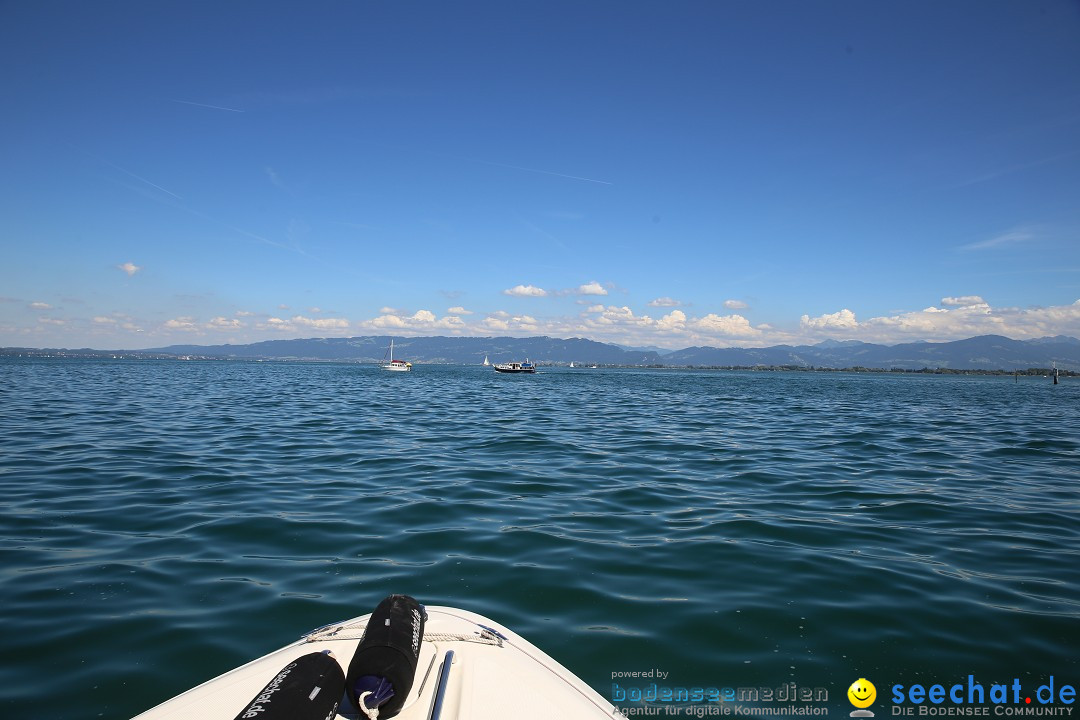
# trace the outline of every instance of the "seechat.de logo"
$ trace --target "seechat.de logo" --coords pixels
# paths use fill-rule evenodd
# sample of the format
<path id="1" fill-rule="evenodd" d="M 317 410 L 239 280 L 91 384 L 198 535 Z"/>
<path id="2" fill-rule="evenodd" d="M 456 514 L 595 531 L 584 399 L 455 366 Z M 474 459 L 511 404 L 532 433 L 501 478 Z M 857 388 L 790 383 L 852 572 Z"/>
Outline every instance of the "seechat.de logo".
<path id="1" fill-rule="evenodd" d="M 876 700 L 876 688 L 871 682 L 864 678 L 859 678 L 848 688 L 847 695 L 850 702 L 857 710 L 850 712 L 850 717 L 874 717 L 874 713 L 866 709 Z"/>

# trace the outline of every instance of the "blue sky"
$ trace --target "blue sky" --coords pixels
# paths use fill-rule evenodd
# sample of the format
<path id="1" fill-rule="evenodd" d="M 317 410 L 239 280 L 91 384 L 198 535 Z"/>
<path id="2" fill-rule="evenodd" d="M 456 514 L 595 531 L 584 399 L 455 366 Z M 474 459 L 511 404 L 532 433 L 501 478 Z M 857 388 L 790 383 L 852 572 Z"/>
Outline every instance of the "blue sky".
<path id="1" fill-rule="evenodd" d="M 1062 0 L 947 2 L 315 2 L 18 2 L 0 3 L 0 159 L 0 345 L 113 349 L 369 334 L 577 336 L 634 346 L 751 346 L 844 339 L 889 343 L 960 338 L 990 332 L 1021 338 L 1080 333 L 1080 3 Z"/>

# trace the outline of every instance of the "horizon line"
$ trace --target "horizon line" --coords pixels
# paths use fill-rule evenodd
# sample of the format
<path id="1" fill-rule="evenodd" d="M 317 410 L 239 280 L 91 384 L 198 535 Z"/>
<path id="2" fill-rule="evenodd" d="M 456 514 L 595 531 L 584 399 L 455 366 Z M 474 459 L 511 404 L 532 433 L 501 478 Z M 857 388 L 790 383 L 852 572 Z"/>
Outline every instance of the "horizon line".
<path id="1" fill-rule="evenodd" d="M 57 351 L 128 352 L 132 353 L 161 351 L 173 347 L 211 348 L 216 347 L 234 347 L 238 348 L 274 342 L 299 342 L 337 340 L 384 339 L 398 338 L 407 340 L 428 339 L 464 340 L 468 341 L 485 340 L 557 340 L 561 341 L 578 340 L 604 345 L 628 352 L 658 353 L 656 349 L 645 349 L 578 336 L 562 337 L 545 335 L 517 336 L 497 335 L 485 336 L 421 335 L 384 335 L 321 336 L 267 339 L 243 343 L 223 343 L 211 344 L 181 343 L 145 348 L 126 348 L 60 347 L 0 346 L 0 350 Z M 870 345 L 889 348 L 904 345 L 941 345 L 983 338 L 1001 338 L 1022 343 L 1063 338 L 1080 344 L 1080 338 L 1062 334 L 1043 336 L 1036 338 L 1020 339 L 998 334 L 984 334 L 950 340 L 936 341 L 922 339 L 891 344 L 867 342 L 860 340 L 839 340 L 828 338 L 812 343 L 797 345 L 783 343 L 765 346 L 730 346 L 694 345 L 673 349 L 659 348 L 665 355 L 695 348 L 718 350 L 762 350 L 786 347 L 819 347 L 827 342 L 839 345 Z"/>

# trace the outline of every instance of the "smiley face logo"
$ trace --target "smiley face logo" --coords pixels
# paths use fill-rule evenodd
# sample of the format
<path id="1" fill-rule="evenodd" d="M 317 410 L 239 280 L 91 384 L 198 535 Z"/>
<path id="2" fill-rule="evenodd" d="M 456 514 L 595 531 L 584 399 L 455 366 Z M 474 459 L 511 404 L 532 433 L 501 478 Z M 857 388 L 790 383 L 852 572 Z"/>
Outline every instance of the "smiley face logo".
<path id="1" fill-rule="evenodd" d="M 862 709 L 871 705 L 876 700 L 876 688 L 872 683 L 864 678 L 860 678 L 848 688 L 847 696 L 849 700 L 854 707 Z"/>

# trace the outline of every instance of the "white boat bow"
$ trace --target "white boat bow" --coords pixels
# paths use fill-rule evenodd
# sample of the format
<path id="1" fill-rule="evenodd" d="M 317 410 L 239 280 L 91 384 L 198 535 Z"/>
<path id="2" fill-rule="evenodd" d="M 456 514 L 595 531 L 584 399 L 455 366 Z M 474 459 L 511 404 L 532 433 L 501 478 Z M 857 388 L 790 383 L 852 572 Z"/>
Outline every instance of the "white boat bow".
<path id="1" fill-rule="evenodd" d="M 512 631 L 482 615 L 451 607 L 427 606 L 428 615 L 414 681 L 408 697 L 397 718 L 404 720 L 492 720 L 511 717 L 517 720 L 593 719 L 622 717 L 613 705 L 554 659 Z M 137 716 L 137 720 L 175 720 L 195 717 L 205 720 L 233 720 L 282 668 L 303 655 L 328 650 L 346 670 L 371 614 L 316 629 L 296 642 L 209 681 Z M 356 720 L 358 713 L 345 699 L 338 711 L 338 720 Z"/>

